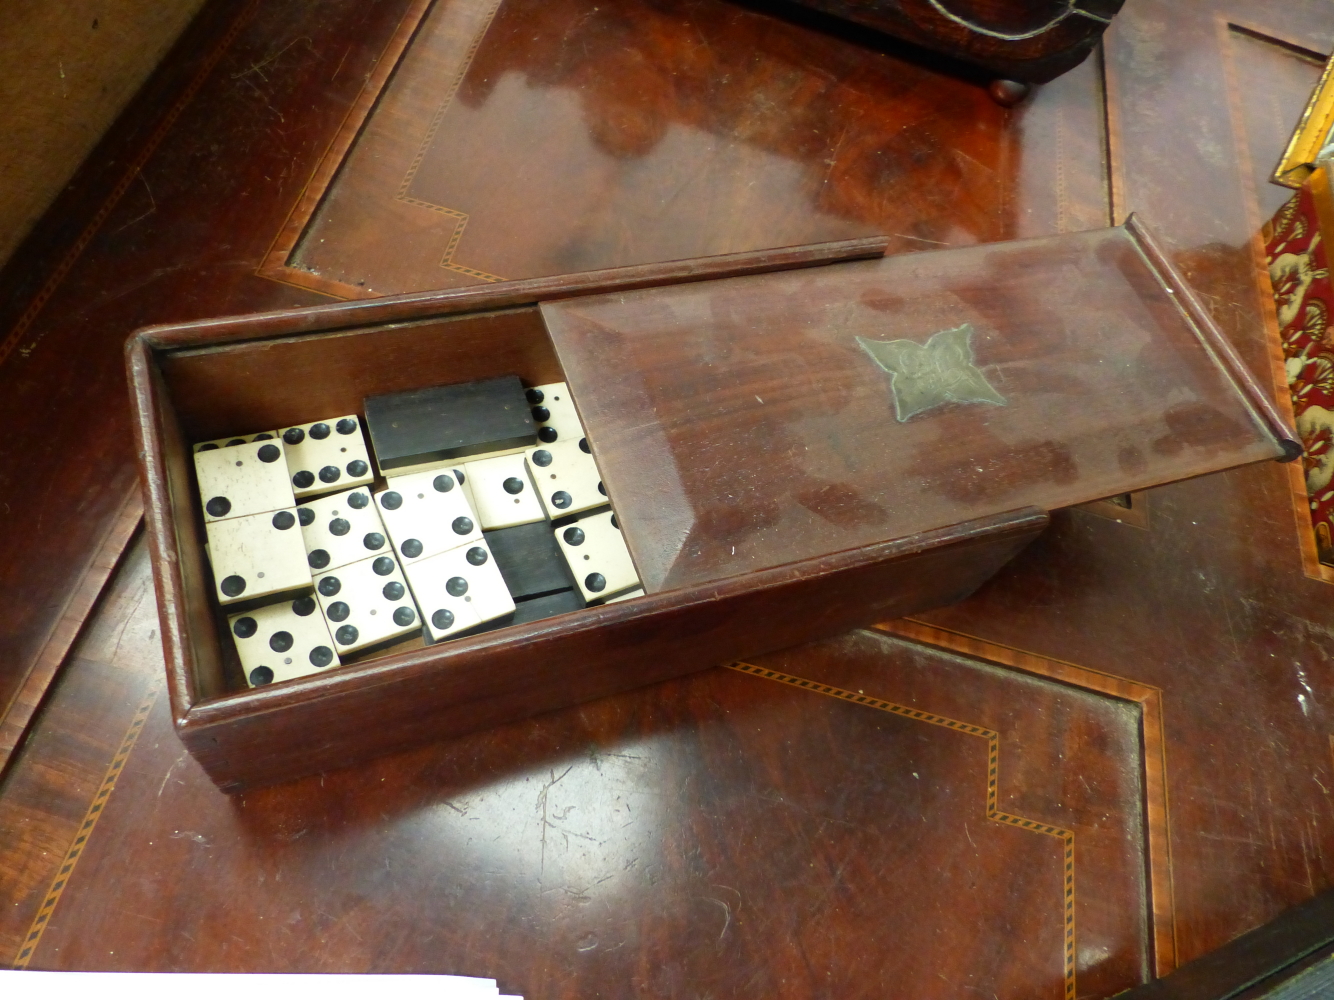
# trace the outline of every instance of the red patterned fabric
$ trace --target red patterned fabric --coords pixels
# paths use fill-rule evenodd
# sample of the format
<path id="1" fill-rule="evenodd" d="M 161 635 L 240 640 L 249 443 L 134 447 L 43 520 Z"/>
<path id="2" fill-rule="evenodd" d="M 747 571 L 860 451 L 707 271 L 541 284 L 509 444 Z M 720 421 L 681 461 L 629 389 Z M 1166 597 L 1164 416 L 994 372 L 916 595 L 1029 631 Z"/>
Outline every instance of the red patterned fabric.
<path id="1" fill-rule="evenodd" d="M 1299 432 L 1306 450 L 1304 464 L 1310 507 L 1320 562 L 1334 566 L 1334 415 L 1334 346 L 1329 333 L 1330 304 L 1334 301 L 1326 253 L 1309 187 L 1303 187 L 1274 217 L 1266 234 L 1270 276 L 1274 291 L 1287 377 Z"/>

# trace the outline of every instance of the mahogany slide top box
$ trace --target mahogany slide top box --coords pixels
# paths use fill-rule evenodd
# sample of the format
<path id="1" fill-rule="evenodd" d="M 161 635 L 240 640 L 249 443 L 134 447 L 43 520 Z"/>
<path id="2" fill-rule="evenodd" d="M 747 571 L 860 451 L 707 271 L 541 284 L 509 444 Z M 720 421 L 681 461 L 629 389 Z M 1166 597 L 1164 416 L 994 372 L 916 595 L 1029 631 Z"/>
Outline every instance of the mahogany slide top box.
<path id="1" fill-rule="evenodd" d="M 144 329 L 127 347 L 174 721 L 181 740 L 220 786 L 232 791 L 317 772 L 959 600 L 973 591 L 1044 528 L 1050 510 L 1266 459 L 1292 459 L 1298 443 L 1168 261 L 1134 219 L 1118 229 L 883 258 L 884 240 L 868 239 L 618 269 Z M 567 382 L 646 594 L 625 600 L 401 651 L 248 691 L 223 617 L 212 596 L 189 443 L 358 410 L 364 398 L 431 388 L 442 372 L 455 385 L 513 375 L 525 386 Z"/>

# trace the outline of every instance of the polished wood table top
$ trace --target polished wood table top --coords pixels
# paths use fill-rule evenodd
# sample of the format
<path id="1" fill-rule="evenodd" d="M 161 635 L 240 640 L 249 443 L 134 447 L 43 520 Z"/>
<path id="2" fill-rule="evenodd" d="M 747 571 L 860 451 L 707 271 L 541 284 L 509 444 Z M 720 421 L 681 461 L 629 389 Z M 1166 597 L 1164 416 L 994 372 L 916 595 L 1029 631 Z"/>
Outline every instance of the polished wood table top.
<path id="1" fill-rule="evenodd" d="M 676 681 L 368 765 L 233 797 L 221 795 L 173 736 L 154 649 L 156 619 L 144 582 L 145 554 L 137 545 L 112 592 L 120 622 L 80 643 L 80 672 L 63 678 L 38 732 L 42 755 L 79 753 L 59 730 L 81 724 L 85 741 L 113 746 L 115 789 L 77 855 L 39 936 L 29 961 L 34 967 L 280 971 L 426 971 L 497 977 L 503 988 L 529 997 L 650 996 L 822 996 L 931 995 L 942 980 L 1016 997 L 1040 985 L 1043 995 L 1105 995 L 1145 974 L 1148 958 L 1139 710 L 1130 703 L 869 632 Z M 43 797 L 45 776 L 21 760 L 0 803 L 3 829 Z M 10 949 L 29 927 L 5 911 L 0 940 Z M 1076 944 L 1105 956 L 1080 968 L 1067 950 Z M 1077 775 L 1061 756 L 1080 746 Z M 121 754 L 128 719 L 133 748 Z M 964 932 L 973 945 L 948 948 Z"/>
<path id="2" fill-rule="evenodd" d="M 0 589 L 0 750 L 10 759 L 0 797 L 0 960 L 41 968 L 434 971 L 490 976 L 526 996 L 1107 996 L 1214 948 L 1334 883 L 1333 569 L 1317 562 L 1300 468 L 1262 465 L 1056 514 L 1050 531 L 972 599 L 944 610 L 341 772 L 230 799 L 216 791 L 173 736 L 162 696 L 160 636 L 143 547 L 120 347 L 132 328 L 159 322 L 800 241 L 885 233 L 898 252 L 1092 228 L 1142 214 L 1261 384 L 1283 405 L 1277 335 L 1258 231 L 1289 193 L 1266 182 L 1334 40 L 1323 10 L 1275 2 L 1127 0 L 1098 55 L 1006 110 L 983 87 L 815 17 L 711 0 L 635 3 L 633 10 L 576 1 L 336 0 L 311 8 L 215 0 L 0 280 L 0 415 L 8 434 Z"/>

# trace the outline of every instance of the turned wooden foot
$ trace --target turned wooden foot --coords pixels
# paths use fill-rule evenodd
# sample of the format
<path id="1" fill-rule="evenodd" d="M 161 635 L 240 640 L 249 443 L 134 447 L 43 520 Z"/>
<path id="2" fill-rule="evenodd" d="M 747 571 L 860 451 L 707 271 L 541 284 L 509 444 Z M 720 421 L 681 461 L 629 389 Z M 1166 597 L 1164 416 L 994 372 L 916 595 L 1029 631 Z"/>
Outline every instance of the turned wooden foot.
<path id="1" fill-rule="evenodd" d="M 1032 84 L 1017 81 L 1002 79 L 996 79 L 991 82 L 988 89 L 990 95 L 996 103 L 1004 107 L 1013 107 L 1024 99 L 1032 90 Z"/>

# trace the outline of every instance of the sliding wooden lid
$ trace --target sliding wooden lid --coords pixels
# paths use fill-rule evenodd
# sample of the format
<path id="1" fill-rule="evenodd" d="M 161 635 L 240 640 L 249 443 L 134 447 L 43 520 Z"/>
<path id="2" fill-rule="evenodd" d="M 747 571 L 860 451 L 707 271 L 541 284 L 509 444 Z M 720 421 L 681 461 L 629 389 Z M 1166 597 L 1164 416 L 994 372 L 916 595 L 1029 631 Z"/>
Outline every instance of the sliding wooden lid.
<path id="1" fill-rule="evenodd" d="M 1137 222 L 1112 229 L 547 302 L 543 312 L 628 543 L 650 593 L 704 583 L 1027 506 L 1054 509 L 1267 459 L 1295 457 L 1301 449 L 1193 296 Z"/>

